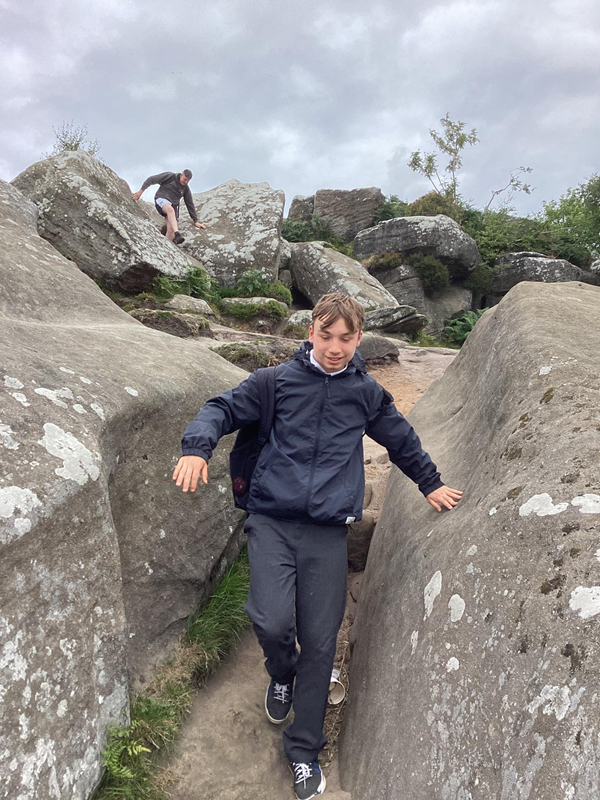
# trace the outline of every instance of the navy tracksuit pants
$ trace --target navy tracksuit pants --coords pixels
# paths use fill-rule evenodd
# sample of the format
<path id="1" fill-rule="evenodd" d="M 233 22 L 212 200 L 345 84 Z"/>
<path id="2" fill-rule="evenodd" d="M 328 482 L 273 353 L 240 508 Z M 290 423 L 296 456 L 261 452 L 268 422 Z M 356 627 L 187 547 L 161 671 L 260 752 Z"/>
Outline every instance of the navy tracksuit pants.
<path id="1" fill-rule="evenodd" d="M 251 513 L 246 522 L 250 571 L 250 589 L 246 609 L 266 658 L 266 668 L 270 676 L 281 684 L 295 682 L 293 706 L 294 722 L 284 730 L 284 746 L 288 761 L 307 763 L 315 760 L 326 741 L 323 731 L 329 684 L 335 655 L 337 636 L 344 615 L 347 585 L 347 563 L 346 526 L 327 526 L 295 523 Z"/>

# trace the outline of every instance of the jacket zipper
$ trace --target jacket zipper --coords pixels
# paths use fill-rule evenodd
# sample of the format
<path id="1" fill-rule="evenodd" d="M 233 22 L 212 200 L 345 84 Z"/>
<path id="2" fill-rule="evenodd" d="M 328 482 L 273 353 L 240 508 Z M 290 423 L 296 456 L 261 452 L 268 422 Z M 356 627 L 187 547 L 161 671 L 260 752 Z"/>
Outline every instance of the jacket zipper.
<path id="1" fill-rule="evenodd" d="M 326 397 L 330 397 L 329 388 L 329 376 L 326 376 L 322 396 L 319 413 L 318 425 L 315 440 L 309 483 L 306 498 L 306 513 L 309 517 L 309 504 L 313 481 L 316 464 L 316 459 L 318 451 L 323 414 Z"/>

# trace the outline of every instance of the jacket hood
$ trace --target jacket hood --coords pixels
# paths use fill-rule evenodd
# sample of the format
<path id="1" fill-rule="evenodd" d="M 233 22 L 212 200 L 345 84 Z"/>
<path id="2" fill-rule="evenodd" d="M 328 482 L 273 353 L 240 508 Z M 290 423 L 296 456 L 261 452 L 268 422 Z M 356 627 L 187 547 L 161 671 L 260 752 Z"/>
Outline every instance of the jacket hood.
<path id="1" fill-rule="evenodd" d="M 313 344 L 308 341 L 304 341 L 294 354 L 294 358 L 311 367 L 313 366 L 310 360 L 310 353 L 313 348 Z M 355 370 L 362 373 L 367 374 L 367 370 L 365 362 L 357 349 L 353 357 L 347 365 L 354 367 Z"/>

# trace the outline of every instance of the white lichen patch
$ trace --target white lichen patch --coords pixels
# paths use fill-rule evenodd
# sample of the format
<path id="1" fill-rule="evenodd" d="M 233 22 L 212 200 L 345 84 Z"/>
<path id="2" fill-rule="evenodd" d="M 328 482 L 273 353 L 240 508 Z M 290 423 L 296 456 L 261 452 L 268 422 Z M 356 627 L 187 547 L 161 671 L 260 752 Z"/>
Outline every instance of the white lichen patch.
<path id="1" fill-rule="evenodd" d="M 459 669 L 460 665 L 459 660 L 455 657 L 451 657 L 448 661 L 446 665 L 446 671 L 449 672 L 455 671 Z"/>
<path id="2" fill-rule="evenodd" d="M 70 432 L 66 432 L 59 427 L 52 423 L 46 423 L 44 426 L 45 436 L 37 442 L 44 447 L 49 453 L 63 461 L 63 466 L 55 469 L 55 473 L 61 477 L 74 481 L 83 486 L 87 483 L 88 479 L 96 480 L 100 473 L 98 462 L 100 458 L 99 454 L 93 454 L 78 440 Z"/>
<path id="3" fill-rule="evenodd" d="M 571 503 L 574 507 L 579 507 L 580 513 L 585 514 L 600 514 L 600 495 L 594 494 L 584 494 L 573 499 Z"/>
<path id="4" fill-rule="evenodd" d="M 9 425 L 4 423 L 0 422 L 0 445 L 10 450 L 16 450 L 19 448 L 19 444 L 14 438 L 14 432 Z"/>
<path id="5" fill-rule="evenodd" d="M 95 412 L 100 419 L 105 420 L 106 418 L 105 413 L 103 409 L 100 405 L 96 403 L 91 403 L 93 404 L 90 404 L 91 409 Z"/>
<path id="6" fill-rule="evenodd" d="M 528 501 L 519 508 L 519 516 L 527 516 L 534 514 L 540 517 L 562 513 L 568 508 L 569 503 L 562 503 L 554 504 L 551 496 L 547 493 L 532 496 Z"/>
<path id="7" fill-rule="evenodd" d="M 5 544 L 19 538 L 31 530 L 32 523 L 28 516 L 35 508 L 41 506 L 40 500 L 33 491 L 16 486 L 11 486 L 0 489 L 0 519 L 13 520 L 13 529 L 4 528 L 0 530 L 0 543 Z"/>
<path id="8" fill-rule="evenodd" d="M 86 410 L 82 405 L 77 403 L 73 405 L 73 408 L 77 413 L 82 414 L 87 414 Z"/>
<path id="9" fill-rule="evenodd" d="M 580 586 L 572 591 L 569 606 L 572 610 L 578 612 L 581 619 L 588 619 L 600 613 L 600 586 L 584 587 Z"/>
<path id="10" fill-rule="evenodd" d="M 528 706 L 528 711 L 533 715 L 542 705 L 542 712 L 546 715 L 554 714 L 559 722 L 570 712 L 573 712 L 576 708 L 582 695 L 585 690 L 583 687 L 571 697 L 571 689 L 567 686 L 563 686 L 545 685 L 539 696 L 532 701 Z"/>
<path id="11" fill-rule="evenodd" d="M 45 397 L 58 406 L 66 409 L 68 407 L 62 398 L 71 400 L 74 399 L 73 392 L 67 387 L 57 390 L 52 390 L 44 388 L 38 388 L 33 391 L 37 394 Z"/>
<path id="12" fill-rule="evenodd" d="M 139 393 L 136 389 L 126 386 L 125 388 L 124 386 L 125 391 L 129 393 L 130 395 L 138 397 Z"/>
<path id="13" fill-rule="evenodd" d="M 21 381 L 13 377 L 7 376 L 9 375 L 4 375 L 4 386 L 8 388 L 17 389 L 23 389 L 24 385 Z"/>
<path id="14" fill-rule="evenodd" d="M 27 399 L 26 395 L 20 392 L 15 392 L 11 393 L 12 397 L 25 407 L 31 406 Z"/>
<path id="15" fill-rule="evenodd" d="M 496 514 L 497 513 L 497 509 L 496 507 L 492 507 L 489 511 L 489 516 L 492 516 Z"/>
<path id="16" fill-rule="evenodd" d="M 411 655 L 413 655 L 414 654 L 418 643 L 419 634 L 420 633 L 416 630 L 412 632 L 411 637 Z"/>
<path id="17" fill-rule="evenodd" d="M 425 620 L 429 617 L 432 611 L 434 602 L 438 595 L 440 594 L 442 585 L 442 574 L 438 569 L 434 574 L 424 590 Z"/>
<path id="18" fill-rule="evenodd" d="M 164 539 L 166 537 L 166 533 L 162 528 L 159 532 L 159 537 L 160 539 Z"/>
<path id="19" fill-rule="evenodd" d="M 550 373 L 552 369 L 552 366 L 542 366 L 539 371 L 539 375 L 542 376 L 546 375 Z"/>
<path id="20" fill-rule="evenodd" d="M 478 549 L 476 545 L 473 545 L 467 550 L 466 554 L 469 558 L 477 553 Z"/>
<path id="21" fill-rule="evenodd" d="M 72 370 L 68 368 L 64 367 L 60 367 L 60 371 L 64 372 L 65 373 L 72 375 L 76 373 Z"/>
<path id="22" fill-rule="evenodd" d="M 88 385 L 92 383 L 92 381 L 86 377 L 84 376 L 79 376 L 80 381 L 83 383 Z"/>
<path id="23" fill-rule="evenodd" d="M 459 594 L 454 594 L 450 599 L 448 606 L 450 610 L 450 616 L 452 623 L 457 622 L 461 620 L 465 610 L 465 602 Z"/>

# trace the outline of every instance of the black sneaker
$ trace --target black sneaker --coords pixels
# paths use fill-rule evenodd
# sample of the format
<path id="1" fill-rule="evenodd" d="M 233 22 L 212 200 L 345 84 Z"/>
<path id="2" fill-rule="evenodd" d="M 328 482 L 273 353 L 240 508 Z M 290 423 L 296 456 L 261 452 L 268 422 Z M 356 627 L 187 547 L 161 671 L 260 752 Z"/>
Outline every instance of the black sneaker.
<path id="1" fill-rule="evenodd" d="M 292 684 L 281 684 L 277 682 L 272 678 L 268 687 L 265 698 L 265 708 L 267 717 L 273 724 L 281 724 L 286 721 L 290 713 L 292 705 Z"/>
<path id="2" fill-rule="evenodd" d="M 185 237 L 178 231 L 174 234 L 173 242 L 178 245 L 181 244 L 185 241 Z"/>
<path id="3" fill-rule="evenodd" d="M 294 775 L 294 787 L 297 800 L 309 800 L 314 797 L 324 793 L 326 786 L 326 781 L 325 777 L 321 771 L 318 761 L 310 763 L 291 763 L 290 768 Z"/>

